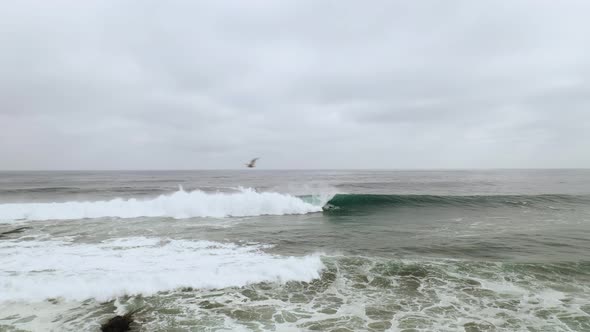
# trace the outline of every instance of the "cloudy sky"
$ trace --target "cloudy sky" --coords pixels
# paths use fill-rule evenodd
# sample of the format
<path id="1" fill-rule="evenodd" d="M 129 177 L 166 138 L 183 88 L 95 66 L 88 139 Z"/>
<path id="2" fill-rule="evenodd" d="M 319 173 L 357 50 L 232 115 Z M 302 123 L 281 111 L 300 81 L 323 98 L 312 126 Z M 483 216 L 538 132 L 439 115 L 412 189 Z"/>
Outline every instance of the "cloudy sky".
<path id="1" fill-rule="evenodd" d="M 463 168 L 590 167 L 590 2 L 585 0 L 477 1 L 132 1 L 23 1 L 7 1 L 0 6 L 0 169 L 214 169 L 238 168 L 251 157 L 260 156 L 260 168 Z"/>

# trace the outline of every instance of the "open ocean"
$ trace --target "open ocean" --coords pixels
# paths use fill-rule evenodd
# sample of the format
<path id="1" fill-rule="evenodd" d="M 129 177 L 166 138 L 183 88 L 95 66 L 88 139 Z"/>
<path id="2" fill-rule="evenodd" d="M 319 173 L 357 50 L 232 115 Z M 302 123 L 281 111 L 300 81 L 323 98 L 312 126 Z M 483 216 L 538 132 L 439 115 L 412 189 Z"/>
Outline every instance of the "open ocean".
<path id="1" fill-rule="evenodd" d="M 134 331 L 508 331 L 590 331 L 590 170 L 394 171 L 270 171 L 254 169 L 232 171 L 0 172 L 0 331 L 99 331 L 101 323 L 116 315 L 136 309 Z"/>

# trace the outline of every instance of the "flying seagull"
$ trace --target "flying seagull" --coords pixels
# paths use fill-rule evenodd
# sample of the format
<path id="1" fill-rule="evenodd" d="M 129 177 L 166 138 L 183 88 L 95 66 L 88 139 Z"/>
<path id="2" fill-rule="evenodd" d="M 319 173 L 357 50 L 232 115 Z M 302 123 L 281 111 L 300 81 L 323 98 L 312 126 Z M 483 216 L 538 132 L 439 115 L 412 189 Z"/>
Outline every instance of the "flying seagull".
<path id="1" fill-rule="evenodd" d="M 249 163 L 245 164 L 246 166 L 246 167 L 250 168 L 254 168 L 256 165 L 256 161 L 260 158 L 256 158 L 252 159 Z"/>

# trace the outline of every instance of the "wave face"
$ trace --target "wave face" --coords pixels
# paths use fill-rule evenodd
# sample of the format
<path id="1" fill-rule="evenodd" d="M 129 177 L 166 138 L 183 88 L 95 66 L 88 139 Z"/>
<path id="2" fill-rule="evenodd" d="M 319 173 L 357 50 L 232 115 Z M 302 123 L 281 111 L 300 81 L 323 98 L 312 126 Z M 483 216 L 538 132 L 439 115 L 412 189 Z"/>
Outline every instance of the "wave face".
<path id="1" fill-rule="evenodd" d="M 0 221 L 31 220 L 65 220 L 108 217 L 128 218 L 145 217 L 170 217 L 179 219 L 195 217 L 214 217 L 219 218 L 270 215 L 303 214 L 322 211 L 322 204 L 316 205 L 291 195 L 271 192 L 257 192 L 251 189 L 241 189 L 235 193 L 206 193 L 200 190 L 188 192 L 181 189 L 169 195 L 162 195 L 150 200 L 126 199 L 115 199 L 107 201 L 51 203 L 13 203 L 0 205 Z"/>
<path id="2" fill-rule="evenodd" d="M 0 249 L 3 259 L 0 275 L 0 301 L 39 300 L 50 298 L 61 298 L 79 300 L 90 298 L 105 300 L 122 295 L 142 294 L 147 295 L 162 291 L 183 287 L 214 289 L 234 286 L 239 287 L 253 283 L 264 282 L 309 281 L 319 277 L 323 265 L 319 256 L 288 257 L 273 255 L 260 251 L 265 246 L 241 246 L 208 241 L 166 240 L 158 238 L 132 237 L 108 240 L 97 244 L 74 243 L 67 240 L 25 241 L 0 241 Z"/>
<path id="3" fill-rule="evenodd" d="M 324 206 L 324 210 L 353 209 L 358 209 L 389 206 L 398 207 L 453 206 L 464 208 L 471 207 L 517 206 L 550 207 L 554 205 L 575 204 L 586 204 L 590 203 L 590 196 L 558 195 L 508 195 L 468 196 L 447 196 L 425 195 L 385 195 L 363 194 L 337 194 Z"/>

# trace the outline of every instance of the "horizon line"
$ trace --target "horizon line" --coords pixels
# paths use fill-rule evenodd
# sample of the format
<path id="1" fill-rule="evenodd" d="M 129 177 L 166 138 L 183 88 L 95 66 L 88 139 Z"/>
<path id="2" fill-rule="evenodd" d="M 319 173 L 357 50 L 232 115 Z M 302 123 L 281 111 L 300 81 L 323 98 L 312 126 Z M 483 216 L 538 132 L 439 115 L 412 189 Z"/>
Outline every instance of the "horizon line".
<path id="1" fill-rule="evenodd" d="M 135 172 L 158 171 L 251 171 L 338 171 L 476 171 L 499 170 L 590 170 L 590 167 L 540 167 L 536 168 L 524 167 L 494 167 L 486 168 L 483 167 L 479 168 L 299 168 L 295 169 L 285 168 L 256 168 L 252 169 L 240 168 L 220 168 L 214 169 L 210 168 L 204 169 L 131 169 L 25 169 L 21 170 L 13 169 L 0 169 L 0 172 Z"/>

